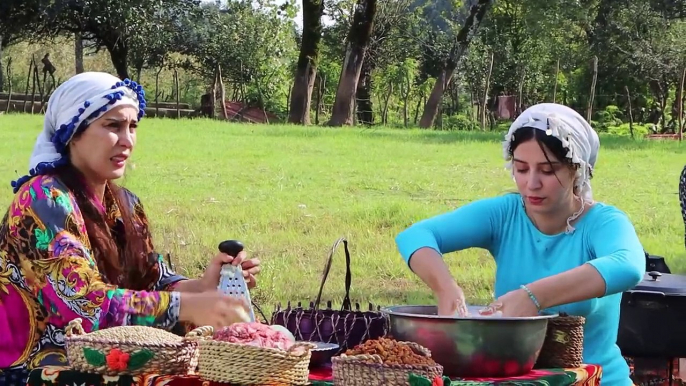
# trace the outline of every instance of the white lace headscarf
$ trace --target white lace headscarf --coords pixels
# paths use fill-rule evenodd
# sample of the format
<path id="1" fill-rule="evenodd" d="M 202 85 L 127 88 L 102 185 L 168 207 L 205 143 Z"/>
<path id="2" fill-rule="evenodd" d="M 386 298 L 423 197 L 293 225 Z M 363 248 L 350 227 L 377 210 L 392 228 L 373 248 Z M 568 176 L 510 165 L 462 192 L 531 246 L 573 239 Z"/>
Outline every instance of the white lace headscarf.
<path id="1" fill-rule="evenodd" d="M 117 106 L 126 105 L 136 108 L 138 112 L 138 120 L 142 119 L 145 112 L 146 103 L 144 90 L 135 82 L 128 79 L 123 81 L 112 75 L 100 72 L 85 72 L 71 78 L 59 86 L 50 96 L 44 120 L 43 130 L 38 136 L 29 163 L 29 174 L 11 182 L 15 192 L 33 176 L 46 174 L 68 161 L 66 153 L 68 145 L 76 133 L 83 129 L 106 112 Z"/>
<path id="2" fill-rule="evenodd" d="M 585 203 L 593 200 L 592 190 L 590 180 L 598 155 L 600 144 L 598 135 L 583 117 L 571 108 L 563 105 L 552 103 L 541 103 L 528 108 L 512 123 L 506 135 L 503 144 L 504 156 L 507 162 L 505 167 L 512 171 L 512 157 L 509 152 L 511 143 L 515 138 L 517 129 L 528 127 L 540 130 L 560 140 L 567 151 L 566 158 L 577 166 L 576 174 L 574 183 L 575 191 L 581 201 L 581 209 L 567 220 L 567 232 L 571 234 L 574 230 L 570 223 L 576 219 L 583 212 Z"/>

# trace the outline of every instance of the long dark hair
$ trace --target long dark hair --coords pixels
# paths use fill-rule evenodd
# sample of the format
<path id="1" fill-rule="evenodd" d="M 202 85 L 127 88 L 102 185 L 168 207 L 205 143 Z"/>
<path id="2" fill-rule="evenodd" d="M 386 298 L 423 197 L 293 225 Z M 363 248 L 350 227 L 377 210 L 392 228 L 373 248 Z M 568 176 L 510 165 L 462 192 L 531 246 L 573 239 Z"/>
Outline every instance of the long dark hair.
<path id="1" fill-rule="evenodd" d="M 116 227 L 110 228 L 107 222 L 107 213 L 104 201 L 101 206 L 92 189 L 86 182 L 85 176 L 75 167 L 70 163 L 56 169 L 54 174 L 73 195 L 84 219 L 92 253 L 104 280 L 111 284 L 134 290 L 146 290 L 150 281 L 146 279 L 150 271 L 151 265 L 145 240 L 137 228 L 134 210 L 122 188 L 112 182 L 107 181 L 107 188 L 111 191 L 114 201 L 121 214 L 121 218 Z"/>

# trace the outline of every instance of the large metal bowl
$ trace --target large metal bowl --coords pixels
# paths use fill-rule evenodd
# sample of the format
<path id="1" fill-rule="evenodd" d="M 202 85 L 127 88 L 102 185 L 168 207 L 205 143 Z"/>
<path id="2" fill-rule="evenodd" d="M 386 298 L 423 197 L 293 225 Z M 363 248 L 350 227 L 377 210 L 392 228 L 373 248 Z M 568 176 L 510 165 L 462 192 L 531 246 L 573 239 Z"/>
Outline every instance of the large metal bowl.
<path id="1" fill-rule="evenodd" d="M 433 359 L 444 367 L 444 374 L 450 377 L 503 377 L 523 375 L 531 371 L 537 359 L 545 339 L 548 320 L 558 314 L 529 317 L 494 317 L 478 316 L 479 306 L 469 306 L 471 316 L 465 318 L 437 316 L 437 306 L 389 306 L 381 310 L 389 315 L 390 323 L 390 334 L 397 340 L 414 342 L 427 348 L 431 351 Z"/>

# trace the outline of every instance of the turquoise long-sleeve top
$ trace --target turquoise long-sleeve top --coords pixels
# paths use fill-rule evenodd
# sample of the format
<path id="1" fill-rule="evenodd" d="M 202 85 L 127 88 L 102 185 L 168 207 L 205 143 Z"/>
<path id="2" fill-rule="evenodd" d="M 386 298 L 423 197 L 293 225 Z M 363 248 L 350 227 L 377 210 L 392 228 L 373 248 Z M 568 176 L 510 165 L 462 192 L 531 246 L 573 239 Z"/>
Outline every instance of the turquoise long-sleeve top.
<path id="1" fill-rule="evenodd" d="M 496 262 L 495 285 L 495 296 L 499 297 L 526 284 L 570 270 L 583 264 L 589 264 L 596 268 L 606 283 L 606 294 L 602 297 L 553 307 L 548 310 L 586 317 L 584 332 L 583 359 L 585 363 L 601 365 L 603 369 L 603 384 L 621 386 L 632 386 L 628 366 L 616 344 L 620 313 L 621 293 L 634 287 L 642 280 L 645 270 L 645 255 L 632 223 L 622 211 L 610 205 L 596 203 L 574 225 L 576 230 L 570 234 L 546 235 L 537 229 L 526 214 L 520 194 L 507 194 L 502 196 L 475 201 L 452 211 L 416 223 L 397 235 L 396 242 L 400 253 L 408 264 L 415 251 L 425 247 L 431 248 L 443 254 L 475 247 L 488 250 Z"/>

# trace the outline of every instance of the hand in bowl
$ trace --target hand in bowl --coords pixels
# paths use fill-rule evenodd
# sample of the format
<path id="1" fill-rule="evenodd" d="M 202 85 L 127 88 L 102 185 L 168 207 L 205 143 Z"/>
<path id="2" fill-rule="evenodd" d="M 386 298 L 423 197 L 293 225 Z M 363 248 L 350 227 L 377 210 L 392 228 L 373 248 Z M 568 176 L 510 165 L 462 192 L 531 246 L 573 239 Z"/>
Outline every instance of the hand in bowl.
<path id="1" fill-rule="evenodd" d="M 439 316 L 453 316 L 464 317 L 469 315 L 468 309 L 464 294 L 460 287 L 456 287 L 455 289 L 444 293 L 440 293 L 437 295 L 438 299 L 438 303 L 437 307 Z"/>
<path id="2" fill-rule="evenodd" d="M 539 314 L 538 309 L 525 290 L 521 289 L 517 289 L 509 292 L 500 297 L 485 308 L 479 311 L 480 314 L 484 316 L 522 317 L 527 317 L 536 316 Z"/>

